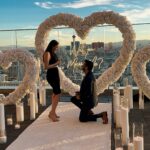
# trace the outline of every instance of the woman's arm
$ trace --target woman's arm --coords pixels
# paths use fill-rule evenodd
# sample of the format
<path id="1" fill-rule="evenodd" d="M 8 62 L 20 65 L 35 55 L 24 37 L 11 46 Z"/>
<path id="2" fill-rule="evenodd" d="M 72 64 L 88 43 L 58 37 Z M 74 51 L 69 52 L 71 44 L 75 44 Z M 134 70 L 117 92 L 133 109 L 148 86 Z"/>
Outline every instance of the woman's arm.
<path id="1" fill-rule="evenodd" d="M 45 52 L 43 58 L 44 63 L 44 67 L 46 70 L 49 69 L 56 67 L 60 62 L 61 61 L 57 61 L 56 63 L 50 65 L 49 62 L 51 58 L 51 56 L 49 52 Z"/>

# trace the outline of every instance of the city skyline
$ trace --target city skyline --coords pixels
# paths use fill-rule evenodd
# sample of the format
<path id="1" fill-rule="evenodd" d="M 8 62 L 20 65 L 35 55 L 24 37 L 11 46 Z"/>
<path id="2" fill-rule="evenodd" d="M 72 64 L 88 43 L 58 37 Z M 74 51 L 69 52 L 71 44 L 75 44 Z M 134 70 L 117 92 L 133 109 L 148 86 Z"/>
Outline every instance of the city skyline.
<path id="1" fill-rule="evenodd" d="M 89 44 L 93 42 L 102 42 L 107 43 L 112 42 L 114 43 L 123 41 L 122 35 L 121 32 L 118 31 L 118 29 L 112 26 L 106 26 L 101 27 L 96 27 L 91 30 L 85 40 L 81 40 L 73 29 L 66 28 L 62 29 L 54 29 L 50 31 L 48 40 L 50 41 L 50 40 L 54 39 L 59 41 L 60 45 L 60 46 L 69 45 L 72 40 L 72 35 L 76 35 L 76 40 L 81 42 L 79 43 L 83 44 L 85 43 Z M 0 31 L 0 39 L 1 37 L 0 43 L 0 47 L 10 47 L 15 45 L 25 47 L 35 47 L 34 43 L 35 39 L 36 30 L 25 30 L 23 31 Z M 136 34 L 136 40 L 150 40 L 150 31 L 146 28 L 149 28 L 150 24 L 147 24 L 143 25 L 134 25 L 133 27 Z"/>

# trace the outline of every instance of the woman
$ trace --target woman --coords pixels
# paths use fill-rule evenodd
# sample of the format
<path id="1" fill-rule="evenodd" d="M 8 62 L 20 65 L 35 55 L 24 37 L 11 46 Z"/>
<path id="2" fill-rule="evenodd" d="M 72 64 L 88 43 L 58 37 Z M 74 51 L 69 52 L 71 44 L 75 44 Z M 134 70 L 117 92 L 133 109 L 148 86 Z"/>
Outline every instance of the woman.
<path id="1" fill-rule="evenodd" d="M 58 47 L 59 43 L 55 40 L 52 40 L 49 44 L 43 56 L 44 66 L 47 71 L 47 73 L 46 77 L 48 82 L 51 86 L 53 89 L 52 100 L 52 104 L 51 111 L 49 113 L 49 117 L 52 121 L 57 122 L 55 121 L 59 121 L 59 116 L 57 116 L 56 111 L 56 107 L 57 107 L 60 96 L 61 91 L 60 88 L 60 81 L 59 74 L 57 66 L 58 65 L 60 64 L 60 61 L 55 53 L 58 49 Z"/>

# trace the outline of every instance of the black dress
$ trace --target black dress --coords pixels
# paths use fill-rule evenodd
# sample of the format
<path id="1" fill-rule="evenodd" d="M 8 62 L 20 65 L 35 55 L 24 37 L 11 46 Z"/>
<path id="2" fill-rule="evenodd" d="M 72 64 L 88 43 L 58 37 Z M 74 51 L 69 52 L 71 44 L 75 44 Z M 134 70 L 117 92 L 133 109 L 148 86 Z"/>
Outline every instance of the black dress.
<path id="1" fill-rule="evenodd" d="M 53 89 L 53 93 L 56 94 L 56 95 L 61 93 L 60 86 L 60 81 L 58 69 L 57 67 L 53 68 L 47 70 L 47 73 L 46 77 L 48 82 L 51 86 Z M 55 54 L 51 54 L 51 58 L 49 62 L 49 64 L 53 64 L 57 62 L 58 60 L 58 58 L 56 54 L 54 53 Z"/>

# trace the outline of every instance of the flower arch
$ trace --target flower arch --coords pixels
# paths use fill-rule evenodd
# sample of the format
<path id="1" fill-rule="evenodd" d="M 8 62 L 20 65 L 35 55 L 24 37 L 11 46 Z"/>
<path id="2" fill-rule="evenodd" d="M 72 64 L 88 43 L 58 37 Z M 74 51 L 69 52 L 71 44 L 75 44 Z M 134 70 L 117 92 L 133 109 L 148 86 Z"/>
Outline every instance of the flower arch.
<path id="1" fill-rule="evenodd" d="M 133 77 L 135 81 L 138 86 L 149 99 L 150 97 L 150 81 L 146 73 L 146 65 L 150 59 L 150 46 L 147 46 L 143 48 L 136 53 L 132 61 L 132 65 L 131 63 L 132 68 L 131 69 Z"/>
<path id="2" fill-rule="evenodd" d="M 2 68 L 7 69 L 10 67 L 12 62 L 17 61 L 18 61 L 24 64 L 25 66 L 25 74 L 23 80 L 15 90 L 7 96 L 5 97 L 0 97 L 0 103 L 2 103 L 6 105 L 10 104 L 14 104 L 21 100 L 26 94 L 27 93 L 32 90 L 35 85 L 35 84 L 37 77 L 38 72 L 36 64 L 36 61 L 34 57 L 31 53 L 26 50 L 20 49 L 14 49 L 10 50 L 6 50 L 2 52 L 0 52 L 0 65 Z"/>
<path id="3" fill-rule="evenodd" d="M 134 52 L 135 46 L 135 34 L 131 24 L 130 23 L 125 16 L 121 16 L 121 15 L 112 11 L 105 11 L 101 12 L 96 12 L 87 17 L 83 19 L 77 16 L 70 14 L 65 14 L 61 13 L 53 16 L 51 16 L 41 23 L 38 28 L 35 39 L 35 45 L 38 52 L 40 56 L 41 60 L 45 49 L 47 44 L 46 43 L 48 38 L 48 34 L 54 27 L 62 25 L 68 26 L 76 31 L 77 35 L 82 39 L 84 39 L 88 34 L 91 28 L 95 27 L 99 24 L 111 24 L 118 28 L 119 30 L 122 34 L 123 39 L 123 43 L 122 47 L 120 51 L 120 55 L 115 61 L 110 68 L 107 69 L 102 75 L 98 77 L 97 82 L 97 94 L 103 93 L 102 92 L 106 89 L 107 89 L 109 85 L 118 80 L 131 60 L 132 57 Z M 72 83 L 73 82 L 64 75 L 61 70 L 60 76 L 62 89 L 65 89 L 72 95 L 74 95 L 75 91 L 79 88 L 79 86 Z M 66 89 L 66 87 L 66 82 L 68 83 L 67 87 L 69 87 Z"/>

